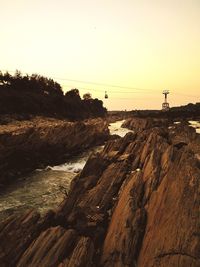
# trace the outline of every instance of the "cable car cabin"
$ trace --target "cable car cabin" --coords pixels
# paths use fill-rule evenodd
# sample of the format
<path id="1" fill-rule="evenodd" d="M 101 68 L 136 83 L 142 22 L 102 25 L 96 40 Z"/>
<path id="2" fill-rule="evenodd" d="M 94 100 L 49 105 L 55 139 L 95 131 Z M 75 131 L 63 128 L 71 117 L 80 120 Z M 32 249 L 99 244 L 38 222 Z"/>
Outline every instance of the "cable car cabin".
<path id="1" fill-rule="evenodd" d="M 105 99 L 109 98 L 108 97 L 108 95 L 106 91 L 105 92 Z"/>

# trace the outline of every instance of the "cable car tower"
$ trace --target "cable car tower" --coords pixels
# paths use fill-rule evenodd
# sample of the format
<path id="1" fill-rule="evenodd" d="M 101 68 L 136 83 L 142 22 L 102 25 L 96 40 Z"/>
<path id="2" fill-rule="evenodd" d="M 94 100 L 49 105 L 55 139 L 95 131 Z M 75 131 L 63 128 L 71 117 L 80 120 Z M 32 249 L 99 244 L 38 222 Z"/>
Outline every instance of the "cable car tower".
<path id="1" fill-rule="evenodd" d="M 169 109 L 169 103 L 167 101 L 167 95 L 169 94 L 169 90 L 164 90 L 163 93 L 165 97 L 164 102 L 163 104 L 162 102 L 162 110 L 164 111 L 168 111 Z"/>

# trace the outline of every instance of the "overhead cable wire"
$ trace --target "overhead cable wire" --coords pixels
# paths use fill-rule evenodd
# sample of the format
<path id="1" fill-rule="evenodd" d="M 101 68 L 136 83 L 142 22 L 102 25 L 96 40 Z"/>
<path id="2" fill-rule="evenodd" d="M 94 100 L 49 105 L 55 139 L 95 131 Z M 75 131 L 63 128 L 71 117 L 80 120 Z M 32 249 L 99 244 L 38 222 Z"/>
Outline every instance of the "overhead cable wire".
<path id="1" fill-rule="evenodd" d="M 78 89 L 90 91 L 100 92 L 102 93 L 106 90 L 102 89 L 87 88 L 78 86 L 77 90 Z M 127 93 L 133 94 L 131 93 L 137 94 L 141 92 L 136 91 L 138 92 L 131 91 L 133 92 L 123 91 L 112 91 L 114 90 L 110 91 L 113 93 L 117 93 L 121 94 L 125 93 L 129 94 Z M 73 88 L 76 86 L 72 85 L 74 86 L 70 85 L 62 84 L 63 87 L 69 87 Z M 147 94 L 152 92 L 146 92 L 145 91 L 145 95 L 147 93 Z M 107 91 L 109 90 L 107 89 L 106 89 Z"/>
<path id="2" fill-rule="evenodd" d="M 95 82 L 79 80 L 72 79 L 62 78 L 51 76 L 53 79 L 62 80 L 80 83 L 97 85 L 99 86 L 103 86 L 115 88 L 125 89 L 138 90 L 137 92 L 131 91 L 132 92 L 124 91 L 111 91 L 112 93 L 129 94 L 135 93 L 139 93 L 139 91 L 149 91 L 144 93 L 151 93 L 153 92 L 158 93 L 163 90 L 160 90 L 160 91 L 150 88 L 145 88 L 131 87 L 116 85 L 104 83 Z M 79 87 L 78 89 L 84 90 L 101 92 L 106 91 L 103 89 L 99 89 L 87 88 L 76 86 Z M 175 95 L 180 95 L 194 98 L 198 98 L 200 96 L 194 95 L 190 95 L 179 93 L 177 93 L 171 90 L 172 91 L 169 91 Z M 10 72 L 14 73 L 17 71 L 5 70 L 1 70 L 4 72 Z M 64 86 L 68 86 L 69 85 L 64 84 L 61 85 Z M 70 84 L 69 86 L 73 87 L 74 87 L 74 85 L 72 86 Z M 108 91 L 107 87 L 106 89 Z"/>
<path id="3" fill-rule="evenodd" d="M 97 89 L 91 88 L 79 87 L 79 85 L 77 89 L 82 90 L 91 91 L 104 93 L 105 90 L 103 89 Z M 137 92 L 131 91 L 133 92 L 123 91 L 112 91 L 114 90 L 110 91 L 110 93 L 121 94 L 138 94 L 142 92 Z M 178 93 L 171 91 L 169 92 L 172 92 L 173 95 L 180 95 L 194 98 L 198 98 L 200 96 L 190 95 L 189 95 Z M 65 87 L 69 87 L 73 88 L 76 86 L 72 85 L 63 84 L 62 86 Z M 145 92 L 145 94 L 152 94 L 152 92 Z M 106 89 L 107 91 L 109 90 L 107 89 Z"/>
<path id="4" fill-rule="evenodd" d="M 77 82 L 79 83 L 90 84 L 102 86 L 105 86 L 118 88 L 125 89 L 140 90 L 147 90 L 156 91 L 155 89 L 143 88 L 131 87 L 116 85 L 104 83 L 95 82 L 87 81 L 76 80 L 70 79 L 60 78 L 52 77 L 59 80 L 63 80 Z"/>
<path id="5" fill-rule="evenodd" d="M 140 90 L 149 91 L 149 90 L 153 91 L 157 91 L 155 89 L 145 88 L 131 87 L 116 85 L 104 83 L 97 82 L 87 81 L 72 79 L 63 78 L 52 76 L 51 76 L 53 79 L 67 81 L 75 82 L 79 83 L 90 84 L 101 86 L 105 86 L 118 88 L 123 89 Z M 15 72 L 13 71 L 7 71 L 10 72 Z M 2 70 L 5 71 L 7 70 Z"/>

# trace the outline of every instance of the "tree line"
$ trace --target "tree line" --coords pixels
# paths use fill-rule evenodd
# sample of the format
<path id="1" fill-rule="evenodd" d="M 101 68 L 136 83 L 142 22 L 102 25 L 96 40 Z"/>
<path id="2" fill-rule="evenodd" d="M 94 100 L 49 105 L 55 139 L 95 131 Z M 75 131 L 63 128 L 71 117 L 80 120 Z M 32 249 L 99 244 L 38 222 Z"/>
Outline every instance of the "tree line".
<path id="1" fill-rule="evenodd" d="M 71 120 L 80 120 L 95 117 L 102 117 L 106 115 L 107 110 L 103 106 L 103 102 L 97 99 L 93 99 L 90 93 L 86 93 L 83 99 L 81 99 L 78 89 L 73 89 L 65 93 L 63 91 L 59 83 L 55 82 L 54 80 L 37 74 L 27 75 L 22 75 L 20 71 L 16 71 L 13 76 L 9 72 L 3 73 L 0 70 L 0 115 L 22 115 L 20 116 L 32 115 L 47 116 L 61 118 L 65 118 Z"/>

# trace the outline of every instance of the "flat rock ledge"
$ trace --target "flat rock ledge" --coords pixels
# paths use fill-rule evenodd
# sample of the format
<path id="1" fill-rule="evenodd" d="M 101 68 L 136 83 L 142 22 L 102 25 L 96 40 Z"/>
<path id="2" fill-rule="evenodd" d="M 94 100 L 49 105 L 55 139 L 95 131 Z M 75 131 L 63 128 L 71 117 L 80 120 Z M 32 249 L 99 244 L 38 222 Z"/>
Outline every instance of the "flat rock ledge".
<path id="1" fill-rule="evenodd" d="M 193 129 L 185 125 L 175 125 L 173 130 L 161 126 L 144 129 L 137 133 L 129 133 L 123 138 L 108 141 L 101 153 L 93 154 L 88 160 L 82 172 L 73 180 L 68 197 L 60 205 L 57 210 L 49 211 L 42 219 L 36 211 L 28 211 L 22 216 L 14 216 L 9 218 L 0 225 L 0 267 L 21 266 L 66 267 L 190 267 L 200 267 L 200 139 Z"/>

